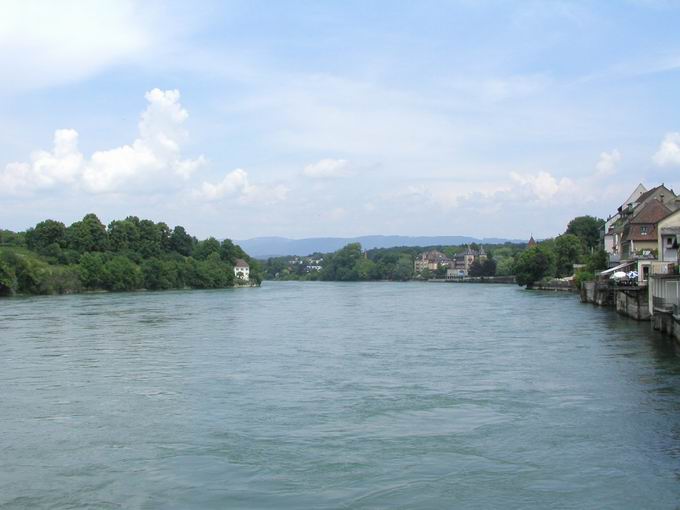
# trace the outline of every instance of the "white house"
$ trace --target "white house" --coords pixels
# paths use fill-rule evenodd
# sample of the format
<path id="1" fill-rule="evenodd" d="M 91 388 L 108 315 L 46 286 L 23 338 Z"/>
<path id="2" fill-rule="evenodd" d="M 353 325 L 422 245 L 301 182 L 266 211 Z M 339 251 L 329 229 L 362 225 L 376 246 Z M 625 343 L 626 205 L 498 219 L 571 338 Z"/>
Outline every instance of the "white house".
<path id="1" fill-rule="evenodd" d="M 241 259 L 237 259 L 234 268 L 235 277 L 245 280 L 249 280 L 249 264 L 245 260 Z"/>

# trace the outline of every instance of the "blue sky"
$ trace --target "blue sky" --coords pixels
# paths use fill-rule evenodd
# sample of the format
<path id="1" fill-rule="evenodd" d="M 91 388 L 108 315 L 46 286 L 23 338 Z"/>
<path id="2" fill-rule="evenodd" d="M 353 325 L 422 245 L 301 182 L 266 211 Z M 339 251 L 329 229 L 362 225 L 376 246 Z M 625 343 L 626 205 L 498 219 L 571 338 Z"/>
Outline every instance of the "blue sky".
<path id="1" fill-rule="evenodd" d="M 376 234 L 547 237 L 561 232 L 569 219 L 580 214 L 608 215 L 640 181 L 649 186 L 662 182 L 680 189 L 680 1 L 573 2 L 527 1 L 367 2 L 36 2 L 4 1 L 0 30 L 2 81 L 0 85 L 0 228 L 23 229 L 48 216 L 69 223 L 93 211 L 105 222 L 132 214 L 186 227 L 199 236 L 243 238 L 268 235 L 296 237 Z"/>

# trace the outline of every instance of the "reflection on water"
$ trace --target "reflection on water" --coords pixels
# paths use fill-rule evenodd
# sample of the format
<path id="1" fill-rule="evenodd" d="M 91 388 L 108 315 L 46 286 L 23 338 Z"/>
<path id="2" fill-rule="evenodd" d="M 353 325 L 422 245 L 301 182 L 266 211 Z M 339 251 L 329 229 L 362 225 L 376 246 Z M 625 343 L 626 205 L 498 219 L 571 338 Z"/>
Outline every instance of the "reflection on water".
<path id="1" fill-rule="evenodd" d="M 680 364 L 668 342 L 645 325 L 579 302 L 574 296 L 524 291 L 514 286 L 406 284 L 267 283 L 260 289 L 88 295 L 0 300 L 0 508 L 230 508 L 676 508 L 680 493 Z"/>

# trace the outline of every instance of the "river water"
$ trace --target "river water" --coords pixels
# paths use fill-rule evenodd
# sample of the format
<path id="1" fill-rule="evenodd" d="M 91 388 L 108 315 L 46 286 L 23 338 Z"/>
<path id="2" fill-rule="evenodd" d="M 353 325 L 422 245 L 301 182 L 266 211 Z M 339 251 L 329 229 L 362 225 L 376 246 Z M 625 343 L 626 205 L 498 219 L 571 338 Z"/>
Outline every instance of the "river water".
<path id="1" fill-rule="evenodd" d="M 642 324 L 580 302 L 575 296 L 525 291 L 515 286 L 406 283 L 325 283 L 267 282 L 259 289 L 107 294 L 6 299 L 0 302 L 0 508 L 210 509 L 237 508 L 462 508 L 675 509 L 680 501 L 680 362 L 664 339 Z"/>

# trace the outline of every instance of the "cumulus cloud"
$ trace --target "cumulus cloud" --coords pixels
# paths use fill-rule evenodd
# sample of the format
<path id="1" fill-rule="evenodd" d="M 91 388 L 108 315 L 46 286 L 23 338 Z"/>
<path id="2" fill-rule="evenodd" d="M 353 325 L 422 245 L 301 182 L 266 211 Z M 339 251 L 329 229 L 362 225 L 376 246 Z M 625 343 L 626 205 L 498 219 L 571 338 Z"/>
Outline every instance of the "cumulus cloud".
<path id="1" fill-rule="evenodd" d="M 514 172 L 510 173 L 511 179 L 523 196 L 540 201 L 548 201 L 554 198 L 558 195 L 573 194 L 577 189 L 575 182 L 568 178 L 561 178 L 559 180 L 549 173 L 544 171 L 534 174 L 521 174 Z"/>
<path id="2" fill-rule="evenodd" d="M 218 201 L 227 198 L 232 198 L 242 203 L 261 203 L 268 204 L 286 200 L 289 189 L 282 185 L 277 185 L 271 186 L 250 184 L 248 174 L 244 169 L 237 169 L 226 174 L 222 180 L 215 183 L 204 181 L 199 189 L 195 190 L 193 194 L 194 198 L 209 201 Z"/>
<path id="3" fill-rule="evenodd" d="M 88 191 L 96 193 L 116 192 L 127 186 L 135 186 L 136 190 L 147 184 L 167 183 L 168 176 L 187 179 L 207 161 L 202 155 L 196 159 L 182 159 L 181 148 L 188 136 L 183 126 L 189 115 L 179 102 L 180 94 L 177 90 L 162 91 L 155 88 L 144 95 L 148 104 L 138 123 L 139 135 L 131 144 L 111 149 L 94 152 L 89 160 L 78 150 L 78 133 L 72 129 L 60 129 L 55 132 L 53 151 L 37 151 L 31 155 L 29 163 L 10 163 L 0 174 L 0 190 L 10 194 L 30 193 L 42 189 L 63 185 L 81 187 Z"/>
<path id="4" fill-rule="evenodd" d="M 655 163 L 660 166 L 667 166 L 680 165 L 680 132 L 671 132 L 666 135 L 661 143 L 659 148 L 653 157 Z"/>
<path id="5" fill-rule="evenodd" d="M 618 150 L 615 149 L 610 152 L 602 152 L 596 165 L 597 174 L 595 175 L 602 176 L 608 176 L 612 175 L 616 172 L 616 168 L 621 159 L 621 156 Z"/>
<path id="6" fill-rule="evenodd" d="M 305 176 L 318 179 L 341 177 L 348 175 L 349 166 L 347 161 L 343 159 L 322 159 L 316 163 L 305 166 L 303 172 Z"/>
<path id="7" fill-rule="evenodd" d="M 20 162 L 9 163 L 3 172 L 0 172 L 0 191 L 9 194 L 18 194 L 25 190 L 28 185 L 36 189 L 48 188 L 58 184 L 69 184 L 74 182 L 81 172 L 83 161 L 83 156 L 78 150 L 78 133 L 71 129 L 60 129 L 55 132 L 52 151 L 39 150 L 30 155 L 30 163 Z"/>

